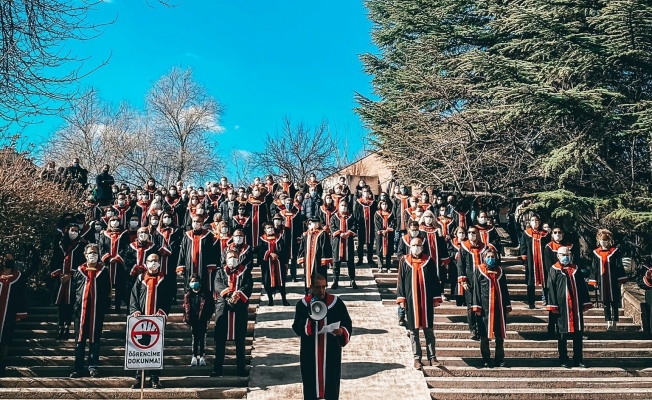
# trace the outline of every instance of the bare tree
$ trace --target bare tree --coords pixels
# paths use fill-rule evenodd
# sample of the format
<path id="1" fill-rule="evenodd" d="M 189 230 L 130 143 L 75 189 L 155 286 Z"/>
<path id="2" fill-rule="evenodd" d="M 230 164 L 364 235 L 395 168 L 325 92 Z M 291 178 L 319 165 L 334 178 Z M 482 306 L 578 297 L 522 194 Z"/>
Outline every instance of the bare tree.
<path id="1" fill-rule="evenodd" d="M 217 144 L 214 135 L 222 131 L 218 124 L 219 117 L 222 112 L 222 107 L 215 99 L 207 94 L 205 88 L 193 80 L 192 69 L 182 70 L 174 67 L 170 72 L 154 84 L 147 97 L 147 106 L 155 128 L 158 132 L 160 152 L 171 161 L 172 171 L 176 180 L 205 178 L 207 172 L 212 171 L 219 173 L 221 165 L 216 153 Z"/>
<path id="2" fill-rule="evenodd" d="M 267 133 L 263 150 L 253 153 L 252 158 L 256 163 L 258 172 L 262 174 L 270 173 L 278 176 L 287 173 L 294 182 L 302 182 L 306 180 L 310 173 L 315 173 L 320 179 L 333 173 L 337 170 L 338 162 L 338 146 L 337 142 L 330 133 L 326 121 L 312 129 L 301 122 L 293 126 L 289 117 L 285 117 L 281 129 L 272 134 Z"/>
<path id="3" fill-rule="evenodd" d="M 247 187 L 254 181 L 254 175 L 257 165 L 251 152 L 241 150 L 233 149 L 232 148 L 230 156 L 232 171 L 229 171 L 233 174 L 231 178 L 232 181 L 236 187 Z"/>

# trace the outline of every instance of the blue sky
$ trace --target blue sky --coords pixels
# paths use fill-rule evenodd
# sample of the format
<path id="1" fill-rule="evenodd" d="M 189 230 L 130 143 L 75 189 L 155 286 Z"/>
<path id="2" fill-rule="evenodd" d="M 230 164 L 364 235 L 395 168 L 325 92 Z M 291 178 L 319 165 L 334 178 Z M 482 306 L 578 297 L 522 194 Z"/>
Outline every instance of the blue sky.
<path id="1" fill-rule="evenodd" d="M 226 108 L 220 123 L 226 130 L 218 138 L 223 153 L 235 149 L 253 151 L 259 150 L 266 132 L 273 132 L 281 123 L 284 116 L 313 125 L 325 118 L 341 132 L 348 133 L 354 152 L 361 147 L 360 136 L 365 132 L 358 117 L 353 111 L 355 91 L 368 95 L 371 91 L 370 78 L 363 73 L 358 54 L 375 51 L 370 36 L 371 26 L 361 0 L 333 0 L 320 2 L 300 0 L 267 1 L 257 0 L 238 1 L 226 0 L 178 0 L 178 6 L 170 9 L 156 4 L 155 0 L 148 0 L 154 7 L 148 6 L 146 0 L 105 0 L 91 16 L 94 21 L 102 22 L 117 17 L 116 23 L 106 27 L 102 36 L 90 41 L 71 45 L 72 51 L 82 56 L 91 56 L 88 66 L 92 66 L 111 56 L 108 64 L 81 81 L 82 87 L 95 86 L 102 98 L 115 104 L 124 100 L 140 108 L 144 107 L 145 96 L 152 83 L 175 66 L 193 67 L 195 79 Z M 29 127 L 25 132 L 30 141 L 37 142 L 51 134 L 62 121 L 52 116 L 37 126 Z"/>

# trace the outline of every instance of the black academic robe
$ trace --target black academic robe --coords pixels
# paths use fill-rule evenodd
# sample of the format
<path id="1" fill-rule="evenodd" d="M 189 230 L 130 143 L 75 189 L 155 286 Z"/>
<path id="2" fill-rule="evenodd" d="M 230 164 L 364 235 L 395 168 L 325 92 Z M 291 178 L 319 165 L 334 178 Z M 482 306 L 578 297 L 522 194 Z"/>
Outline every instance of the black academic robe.
<path id="1" fill-rule="evenodd" d="M 22 272 L 15 270 L 12 274 L 6 277 L 0 277 L 0 345 L 9 345 L 13 338 L 16 322 L 27 317 L 26 297 L 25 296 L 26 284 L 32 272 Z"/>
<path id="2" fill-rule="evenodd" d="M 310 305 L 314 297 L 310 294 L 297 303 L 294 321 L 292 327 L 295 333 L 301 338 L 300 353 L 300 362 L 303 387 L 303 399 L 308 400 L 314 400 L 322 398 L 329 400 L 335 400 L 339 398 L 341 374 L 342 348 L 347 345 L 350 340 L 353 331 L 351 319 L 344 303 L 336 296 L 327 294 L 324 302 L 328 310 L 325 318 L 320 321 L 316 321 L 310 318 Z M 330 333 L 318 333 L 323 327 L 336 322 L 340 322 L 340 327 L 345 332 L 340 336 L 336 336 Z"/>
<path id="3" fill-rule="evenodd" d="M 452 231 L 460 227 L 462 227 L 465 231 L 472 225 L 470 217 L 470 212 L 465 210 L 457 209 L 452 209 L 451 216 L 453 219 Z"/>
<path id="4" fill-rule="evenodd" d="M 318 273 L 326 277 L 328 269 L 328 265 L 332 264 L 333 260 L 332 255 L 332 246 L 329 235 L 324 231 L 320 229 L 312 231 L 308 231 L 303 234 L 299 248 L 298 260 L 298 264 L 303 264 L 305 269 L 305 287 L 310 288 L 314 275 Z"/>
<path id="5" fill-rule="evenodd" d="M 451 284 L 451 295 L 456 296 L 460 296 L 459 289 L 459 285 L 453 283 L 458 281 L 458 273 L 457 266 L 460 260 L 462 247 L 460 242 L 457 237 L 453 237 L 448 243 L 448 252 L 450 260 L 449 267 L 448 271 Z"/>
<path id="6" fill-rule="evenodd" d="M 330 234 L 332 234 L 330 227 L 330 222 L 333 216 L 337 213 L 337 210 L 332 204 L 330 208 L 326 204 L 322 204 L 319 208 L 318 214 L 321 223 L 325 230 Z"/>
<path id="7" fill-rule="evenodd" d="M 426 233 L 426 239 L 423 247 L 427 248 L 427 254 L 429 254 L 436 265 L 438 276 L 441 276 L 440 268 L 444 268 L 449 264 L 450 260 L 446 243 L 443 237 L 438 234 L 438 230 L 433 226 L 422 225 L 420 230 Z"/>
<path id="8" fill-rule="evenodd" d="M 376 202 L 372 200 L 367 201 L 360 198 L 354 204 L 354 217 L 356 220 L 358 231 L 358 245 L 365 244 L 372 246 L 374 241 L 374 215 L 376 212 Z"/>
<path id="9" fill-rule="evenodd" d="M 251 219 L 251 242 L 247 242 L 254 248 L 258 247 L 258 243 L 261 235 L 263 231 L 262 227 L 265 222 L 267 222 L 268 212 L 267 204 L 265 203 L 264 199 L 257 199 L 252 196 L 251 195 L 248 201 Z"/>
<path id="10" fill-rule="evenodd" d="M 354 248 L 354 237 L 356 237 L 357 226 L 355 218 L 350 213 L 342 214 L 338 212 L 331 217 L 330 224 L 330 228 L 332 240 L 332 244 L 333 262 L 344 262 L 353 263 L 355 253 Z M 342 234 L 345 233 L 349 235 L 346 239 L 342 240 Z"/>
<path id="11" fill-rule="evenodd" d="M 289 210 L 287 209 L 282 211 L 281 214 L 284 218 L 284 224 L 287 230 L 289 230 L 289 234 L 287 242 L 288 250 L 292 258 L 297 257 L 299 250 L 299 245 L 303 232 L 303 218 L 298 208 L 293 207 Z"/>
<path id="12" fill-rule="evenodd" d="M 94 221 L 98 220 L 104 216 L 104 213 L 102 209 L 97 202 L 92 202 L 86 201 L 85 200 L 84 205 L 86 208 L 85 215 L 86 213 L 87 218 Z"/>
<path id="13" fill-rule="evenodd" d="M 164 209 L 168 211 L 173 213 L 173 221 L 175 226 L 180 227 L 185 227 L 186 225 L 185 217 L 186 213 L 186 203 L 182 200 L 180 196 L 172 197 L 168 195 L 165 199 L 164 205 Z"/>
<path id="14" fill-rule="evenodd" d="M 409 206 L 409 200 L 410 196 L 400 194 L 396 195 L 392 211 L 396 220 L 397 230 L 401 231 L 407 231 L 408 227 L 407 222 L 404 217 L 405 211 Z"/>
<path id="15" fill-rule="evenodd" d="M 207 230 L 203 229 L 198 232 L 191 230 L 186 231 L 182 238 L 179 255 L 178 265 L 176 271 L 185 273 L 186 286 L 193 274 L 198 274 L 201 280 L 201 284 L 202 290 L 211 291 L 211 275 L 217 268 L 218 261 L 215 257 L 214 240 L 212 233 Z"/>
<path id="16" fill-rule="evenodd" d="M 277 235 L 269 236 L 265 234 L 260 237 L 259 244 L 257 248 L 257 257 L 258 263 L 261 267 L 262 279 L 265 288 L 273 290 L 278 288 L 285 287 L 285 280 L 287 273 L 284 265 L 283 258 L 282 240 Z M 274 252 L 278 257 L 274 260 L 269 255 Z"/>
<path id="17" fill-rule="evenodd" d="M 351 213 L 351 210 L 352 212 L 350 199 L 347 195 L 343 194 L 338 194 L 334 193 L 330 196 L 333 198 L 334 208 L 337 210 L 341 209 L 340 208 L 340 204 L 343 202 L 347 204 L 348 209 Z"/>
<path id="18" fill-rule="evenodd" d="M 394 238 L 396 226 L 395 216 L 391 212 L 379 210 L 374 215 L 374 227 L 376 247 L 376 252 L 378 256 L 383 258 L 392 256 L 394 248 Z M 379 231 L 384 231 L 384 235 L 380 235 Z"/>
<path id="19" fill-rule="evenodd" d="M 265 202 L 269 208 L 274 201 L 275 199 L 276 193 L 279 187 L 279 183 L 272 182 L 271 184 L 267 183 L 265 183 L 266 188 L 267 192 L 265 196 Z M 270 216 L 273 216 L 274 214 L 270 212 Z"/>
<path id="20" fill-rule="evenodd" d="M 477 325 L 478 333 L 481 337 L 492 339 L 504 339 L 506 336 L 506 321 L 507 313 L 512 311 L 511 303 L 505 275 L 500 267 L 493 269 L 489 269 L 486 264 L 482 264 L 475 268 L 473 279 L 473 304 L 472 308 L 473 312 L 481 312 Z"/>
<path id="21" fill-rule="evenodd" d="M 123 257 L 124 249 L 130 244 L 128 232 L 121 229 L 118 231 L 105 230 L 100 234 L 99 245 L 101 261 L 108 267 L 109 271 L 110 281 L 113 288 L 120 284 L 120 290 L 124 290 L 126 277 Z"/>
<path id="22" fill-rule="evenodd" d="M 235 232 L 235 230 L 239 229 L 243 231 L 245 239 L 245 243 L 252 245 L 253 241 L 252 234 L 252 219 L 249 215 L 243 214 L 242 215 L 236 214 L 231 221 L 231 232 Z"/>
<path id="23" fill-rule="evenodd" d="M 147 222 L 147 217 L 148 217 L 151 205 L 151 201 L 147 200 L 148 201 L 138 201 L 135 205 L 134 209 L 135 215 L 139 216 L 138 217 L 140 222 L 140 226 L 146 226 Z"/>
<path id="24" fill-rule="evenodd" d="M 452 237 L 454 233 L 453 230 L 453 226 L 454 222 L 452 218 L 445 216 L 440 216 L 435 219 L 435 226 L 436 226 L 440 236 L 444 237 L 444 238 L 448 237 Z"/>
<path id="25" fill-rule="evenodd" d="M 558 332 L 561 334 L 583 332 L 584 328 L 584 319 L 583 312 L 592 308 L 587 285 L 580 269 L 574 263 L 564 268 L 558 261 L 551 269 L 547 284 L 548 290 L 548 303 L 547 307 L 548 311 L 556 312 L 560 313 L 557 322 Z"/>
<path id="26" fill-rule="evenodd" d="M 76 334 L 76 341 L 82 341 L 85 337 L 92 343 L 100 341 L 102 332 L 105 313 L 110 303 L 111 287 L 109 272 L 108 268 L 102 263 L 97 263 L 95 271 L 89 270 L 85 262 L 76 270 L 72 280 L 75 293 L 75 300 L 74 313 Z"/>
<path id="27" fill-rule="evenodd" d="M 411 330 L 426 328 L 432 328 L 434 325 L 434 310 L 435 304 L 442 301 L 441 296 L 443 289 L 438 278 L 436 266 L 433 260 L 427 254 L 423 254 L 419 257 L 414 257 L 410 254 L 400 258 L 399 263 L 399 271 L 397 287 L 397 303 L 403 303 L 406 311 L 407 324 L 406 327 Z"/>
<path id="28" fill-rule="evenodd" d="M 214 286 L 215 293 L 219 294 L 216 309 L 216 326 L 220 329 L 226 329 L 226 340 L 235 340 L 236 337 L 241 338 L 245 337 L 247 332 L 248 311 L 249 299 L 252 295 L 253 287 L 253 279 L 251 273 L 251 248 L 246 244 L 246 251 L 249 251 L 249 257 L 242 256 L 246 261 L 233 268 L 224 266 L 216 271 Z M 237 302 L 233 303 L 229 301 L 230 297 L 237 292 L 241 297 Z M 215 334 L 216 341 L 220 333 L 216 327 Z"/>
<path id="29" fill-rule="evenodd" d="M 317 195 L 321 198 L 323 194 L 323 187 L 321 182 L 317 181 L 313 181 L 307 180 L 303 188 L 304 193 L 309 193 L 309 189 L 311 188 L 315 188 Z"/>
<path id="30" fill-rule="evenodd" d="M 115 210 L 116 214 L 120 219 L 120 227 L 123 229 L 128 229 L 129 221 L 133 213 L 133 209 L 128 202 L 123 206 L 114 205 L 111 207 Z"/>
<path id="31" fill-rule="evenodd" d="M 530 227 L 523 231 L 520 249 L 520 254 L 527 257 L 526 274 L 526 282 L 528 286 L 539 286 L 546 287 L 543 256 L 544 250 L 550 240 L 550 236 L 549 232 L 542 230 L 537 230 Z"/>
<path id="32" fill-rule="evenodd" d="M 85 246 L 77 239 L 66 243 L 62 240 L 55 246 L 52 258 L 50 264 L 50 272 L 51 276 L 54 280 L 53 297 L 55 305 L 69 305 L 74 303 L 74 292 L 71 278 L 67 283 L 62 283 L 60 279 L 62 275 L 70 275 L 70 279 L 79 266 L 85 262 L 84 250 Z"/>
<path id="33" fill-rule="evenodd" d="M 171 301 L 172 297 L 169 292 L 168 285 L 164 284 L 166 278 L 164 273 L 161 269 L 157 275 L 151 275 L 147 272 L 139 275 L 136 278 L 130 292 L 129 309 L 129 313 L 139 312 L 143 315 L 149 316 L 158 315 L 163 315 L 166 319 L 171 307 Z"/>
<path id="34" fill-rule="evenodd" d="M 483 263 L 485 253 L 490 250 L 492 250 L 496 253 L 497 259 L 497 266 L 500 266 L 500 255 L 497 249 L 492 245 L 481 242 L 476 247 L 469 241 L 467 240 L 461 243 L 461 249 L 457 264 L 458 282 L 458 286 L 457 290 L 460 296 L 464 294 L 464 289 L 462 285 L 465 281 L 469 286 L 471 291 L 473 291 L 473 283 L 474 270 Z"/>
<path id="35" fill-rule="evenodd" d="M 289 197 L 293 199 L 295 197 L 297 190 L 292 182 L 285 182 L 281 181 L 279 184 L 280 186 L 283 190 Z"/>
<path id="36" fill-rule="evenodd" d="M 580 259 L 579 250 L 579 246 L 575 246 L 569 242 L 564 242 L 558 243 L 551 240 L 545 247 L 543 253 L 544 272 L 545 282 L 547 282 L 550 271 L 553 265 L 558 262 L 557 250 L 561 247 L 566 247 L 570 250 L 572 255 L 572 259 L 576 264 Z M 547 304 L 547 298 L 546 301 Z"/>
<path id="37" fill-rule="evenodd" d="M 636 276 L 636 281 L 639 287 L 645 291 L 645 299 L 648 306 L 651 311 L 652 309 L 652 272 L 648 272 L 652 270 L 652 266 L 648 265 L 643 265 L 638 268 Z M 652 326 L 652 312 L 648 313 L 649 326 Z"/>
<path id="38" fill-rule="evenodd" d="M 622 261 L 622 255 L 616 246 L 606 250 L 599 248 L 594 250 L 592 254 L 592 261 L 590 273 L 589 284 L 600 288 L 600 299 L 602 303 L 614 303 L 618 308 L 622 307 L 622 296 L 620 286 L 628 281 Z"/>
<path id="39" fill-rule="evenodd" d="M 416 237 L 411 237 L 409 232 L 402 235 L 399 241 L 398 249 L 396 254 L 399 258 L 404 255 L 409 254 L 410 250 L 410 241 L 415 238 L 416 238 L 421 239 L 424 244 L 428 235 L 424 231 L 419 231 Z M 428 255 L 429 248 L 428 246 L 423 246 L 424 253 Z"/>
<path id="40" fill-rule="evenodd" d="M 290 245 L 292 241 L 291 234 L 291 230 L 282 225 L 275 229 L 275 234 L 279 239 L 279 243 L 281 243 L 282 257 L 282 261 L 285 265 L 290 262 L 292 255 L 290 251 Z M 298 248 L 298 244 L 294 246 Z"/>
<path id="41" fill-rule="evenodd" d="M 221 203 L 223 202 L 225 198 L 222 194 L 222 192 L 218 190 L 217 193 L 210 193 L 206 196 L 209 207 L 211 217 L 212 219 L 212 215 L 219 211 Z"/>
<path id="42" fill-rule="evenodd" d="M 161 223 L 156 231 L 161 240 L 159 253 L 160 257 L 160 266 L 162 271 L 167 275 L 172 275 L 176 273 L 176 271 L 182 238 L 184 233 L 180 230 L 171 226 L 167 227 L 163 227 Z"/>

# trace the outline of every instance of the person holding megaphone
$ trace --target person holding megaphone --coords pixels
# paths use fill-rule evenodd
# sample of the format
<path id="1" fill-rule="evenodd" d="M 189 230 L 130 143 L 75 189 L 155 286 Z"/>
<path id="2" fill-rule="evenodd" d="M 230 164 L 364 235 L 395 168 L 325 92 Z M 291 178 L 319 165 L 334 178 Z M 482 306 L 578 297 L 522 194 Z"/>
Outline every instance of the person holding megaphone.
<path id="1" fill-rule="evenodd" d="M 330 400 L 337 400 L 339 396 L 341 372 L 342 348 L 348 344 L 352 333 L 352 322 L 346 307 L 342 301 L 336 296 L 326 292 L 327 284 L 326 278 L 320 274 L 315 274 L 311 282 L 310 293 L 297 303 L 295 316 L 292 328 L 297 335 L 301 337 L 300 360 L 304 400 L 311 400 L 323 399 Z"/>

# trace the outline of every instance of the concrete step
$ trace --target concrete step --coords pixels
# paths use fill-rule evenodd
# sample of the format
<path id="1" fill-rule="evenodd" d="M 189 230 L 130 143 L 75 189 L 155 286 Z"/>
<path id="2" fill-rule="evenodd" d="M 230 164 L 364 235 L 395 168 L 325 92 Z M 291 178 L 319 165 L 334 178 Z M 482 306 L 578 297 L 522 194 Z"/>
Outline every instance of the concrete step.
<path id="1" fill-rule="evenodd" d="M 58 307 L 54 305 L 47 306 L 31 307 L 28 310 L 28 315 L 36 317 L 37 314 L 39 319 L 45 316 L 52 316 L 57 317 Z M 183 316 L 183 310 L 181 304 L 172 306 L 171 311 L 168 315 L 168 317 Z M 111 317 L 121 317 L 126 318 L 126 311 L 123 307 L 123 313 L 119 314 L 114 313 L 112 307 L 109 312 L 106 314 L 105 319 Z M 257 311 L 258 305 L 250 304 L 249 309 L 249 313 L 254 313 Z"/>
<path id="2" fill-rule="evenodd" d="M 41 357 L 62 356 L 69 356 L 74 354 L 74 344 L 71 346 L 49 347 L 36 347 L 32 348 L 24 346 L 22 347 L 12 347 L 7 354 L 11 357 L 39 356 Z M 180 346 L 172 346 L 166 342 L 164 349 L 165 357 L 172 356 L 187 356 L 189 363 L 192 352 L 192 345 Z M 100 353 L 103 356 L 124 356 L 125 352 L 124 339 L 122 345 L 111 346 L 102 345 Z M 226 355 L 235 355 L 235 345 L 231 345 L 227 344 L 226 349 Z M 251 355 L 252 346 L 246 346 L 245 353 Z M 207 341 L 206 345 L 213 344 Z"/>
<path id="3" fill-rule="evenodd" d="M 641 330 L 635 331 L 612 331 L 596 330 L 594 331 L 585 331 L 584 336 L 591 340 L 649 340 L 649 334 Z M 522 331 L 508 330 L 506 333 L 506 340 L 525 340 L 544 341 L 549 340 L 546 328 L 548 326 L 544 326 L 539 331 Z M 470 335 L 465 324 L 464 329 L 450 330 L 439 330 L 438 328 L 434 331 L 436 339 L 468 339 Z M 408 333 L 406 329 L 405 334 L 407 338 Z M 419 336 L 423 338 L 422 331 Z"/>
<path id="4" fill-rule="evenodd" d="M 638 357 L 621 357 L 617 358 L 609 357 L 590 358 L 585 355 L 583 362 L 587 367 L 636 368 L 640 369 L 650 367 L 650 359 Z M 512 367 L 559 367 L 560 363 L 558 357 L 538 357 L 535 353 L 534 357 L 514 357 L 512 358 L 506 357 L 505 361 L 507 368 L 503 370 L 508 373 Z M 441 364 L 445 366 L 465 366 L 482 367 L 483 361 L 478 352 L 476 357 L 438 356 L 437 357 Z"/>
<path id="5" fill-rule="evenodd" d="M 590 348 L 582 350 L 584 359 L 620 358 L 627 357 L 644 359 L 650 356 L 650 348 L 633 348 Z M 521 348 L 507 347 L 505 350 L 505 357 L 509 359 L 518 358 L 527 358 L 536 359 L 540 357 L 549 358 L 553 358 L 558 357 L 558 353 L 557 348 L 535 348 L 525 347 Z M 436 347 L 436 352 L 437 356 L 448 357 L 480 357 L 479 343 L 475 348 L 463 347 Z M 652 362 L 652 358 L 648 358 L 647 363 Z M 569 356 L 573 353 L 570 350 Z M 425 357 L 425 349 L 424 351 L 424 359 Z"/>
<path id="6" fill-rule="evenodd" d="M 527 300 L 527 290 L 525 285 L 522 285 L 522 288 L 509 289 L 509 294 L 512 301 L 516 300 L 519 301 Z M 386 287 L 379 286 L 378 288 L 382 298 L 384 299 L 391 298 L 396 298 L 397 290 L 395 285 Z M 541 288 L 536 288 L 535 293 L 535 299 L 541 300 L 542 291 Z"/>
<path id="7" fill-rule="evenodd" d="M 32 388 L 30 389 L 20 388 L 14 389 L 4 389 L 0 390 L 0 399 L 39 399 L 43 398 L 70 399 L 105 399 L 109 398 L 118 399 L 140 399 L 141 395 L 140 390 L 134 390 L 127 388 L 76 388 L 72 389 L 68 388 Z M 157 390 L 149 389 L 145 390 L 144 398 L 149 399 L 241 399 L 246 397 L 247 389 L 243 388 L 170 388 L 172 389 Z"/>
<path id="8" fill-rule="evenodd" d="M 32 320 L 22 320 L 16 326 L 16 328 L 22 330 L 58 330 L 58 324 L 56 321 L 52 322 Z M 120 331 L 124 332 L 126 328 L 126 318 L 116 321 L 105 321 L 103 325 L 103 330 Z M 180 320 L 167 323 L 165 327 L 166 332 L 174 330 L 185 330 L 189 331 L 190 327 L 179 319 Z M 255 320 L 255 314 L 249 314 L 249 320 L 252 325 Z"/>
<path id="9" fill-rule="evenodd" d="M 6 377 L 44 377 L 59 378 L 68 377 L 73 371 L 73 363 L 69 362 L 66 366 L 44 366 L 20 367 L 8 366 L 6 372 Z M 189 362 L 182 365 L 165 365 L 161 375 L 167 377 L 186 377 L 199 376 L 208 377 L 213 368 L 212 364 L 213 359 L 212 357 L 207 360 L 207 366 L 199 366 L 193 367 L 189 366 Z M 135 371 L 125 371 L 123 363 L 119 365 L 104 365 L 100 364 L 99 371 L 102 376 L 109 377 L 134 377 Z M 235 362 L 226 364 L 226 360 L 223 368 L 224 376 L 236 376 L 236 369 Z M 251 369 L 248 365 L 246 369 Z"/>
<path id="10" fill-rule="evenodd" d="M 131 386 L 134 381 L 134 376 L 92 378 L 88 377 L 73 379 L 68 377 L 54 378 L 41 377 L 37 378 L 4 378 L 0 380 L 0 388 L 125 388 Z M 229 376 L 217 377 L 199 376 L 171 377 L 161 376 L 160 380 L 165 388 L 186 388 L 190 387 L 201 388 L 208 388 L 221 387 L 228 388 L 233 387 L 246 388 L 248 384 L 248 377 Z"/>
<path id="11" fill-rule="evenodd" d="M 509 322 L 508 318 L 507 329 L 508 331 L 529 332 L 534 332 L 547 331 L 547 323 L 515 322 Z M 439 330 L 468 331 L 468 326 L 466 320 L 459 322 L 441 322 L 435 321 L 435 330 Z M 603 321 L 599 323 L 595 323 L 585 322 L 585 331 L 592 332 L 606 332 L 606 323 Z M 641 325 L 630 323 L 618 323 L 618 332 L 636 332 L 641 330 Z"/>
<path id="12" fill-rule="evenodd" d="M 584 340 L 583 345 L 585 350 L 592 349 L 616 349 L 621 348 L 646 350 L 652 357 L 652 341 L 646 340 L 629 340 L 624 337 L 623 340 Z M 550 349 L 557 350 L 557 340 L 506 340 L 503 345 L 507 349 L 513 348 L 542 349 Z M 436 348 L 439 349 L 453 347 L 457 348 L 464 347 L 479 349 L 479 342 L 468 339 L 447 339 L 436 337 Z M 568 349 L 572 348 L 572 341 L 568 341 Z M 421 339 L 422 346 L 425 346 L 425 339 Z"/>
<path id="13" fill-rule="evenodd" d="M 639 377 L 636 378 L 628 377 L 527 377 L 529 378 L 507 376 L 509 377 L 492 377 L 491 381 L 483 377 L 458 377 L 455 381 L 455 386 L 470 389 L 526 389 L 530 388 L 545 389 L 552 387 L 559 389 L 580 388 L 593 391 L 606 389 L 611 390 L 619 389 L 624 392 L 632 388 L 652 388 L 652 377 L 645 378 Z M 451 382 L 450 377 L 427 377 L 426 381 L 430 389 L 443 389 L 450 388 Z"/>
<path id="14" fill-rule="evenodd" d="M 435 367 L 425 366 L 423 370 L 425 377 L 440 377 L 447 378 L 450 382 L 451 377 L 462 377 L 489 378 L 505 377 L 514 378 L 552 378 L 556 377 L 567 378 L 613 378 L 620 377 L 632 379 L 637 379 L 640 377 L 652 378 L 652 368 L 640 369 L 632 369 L 609 367 L 573 368 L 569 369 L 556 366 L 550 367 L 539 366 L 531 367 L 521 367 L 511 366 L 508 368 L 479 368 L 467 366 L 449 366 Z"/>
<path id="15" fill-rule="evenodd" d="M 5 359 L 7 364 L 17 367 L 23 367 L 42 366 L 46 367 L 53 366 L 72 366 L 74 363 L 74 354 L 67 355 L 47 356 L 28 356 L 24 355 L 18 356 L 9 356 Z M 183 366 L 190 365 L 190 355 L 191 351 L 187 352 L 183 355 L 167 355 L 164 350 L 164 365 L 170 367 Z M 119 355 L 104 355 L 101 349 L 100 354 L 100 366 L 124 366 L 124 351 Z M 227 355 L 224 362 L 225 365 L 235 365 L 236 361 L 235 355 Z M 207 364 L 214 365 L 214 356 L 207 356 L 206 360 Z M 246 361 L 251 361 L 251 355 L 246 355 Z"/>
<path id="16" fill-rule="evenodd" d="M 59 341 L 51 338 L 43 339 L 25 339 L 19 338 L 12 341 L 10 352 L 15 348 L 56 348 L 54 347 L 61 348 L 72 349 L 75 345 L 74 339 L 70 338 L 64 341 Z M 191 346 L 192 342 L 192 337 L 189 334 L 185 337 L 174 338 L 166 337 L 165 340 L 166 349 L 171 346 Z M 124 348 L 125 342 L 125 337 L 120 338 L 102 338 L 101 344 L 103 349 L 107 347 L 115 346 Z M 212 331 L 208 331 L 206 343 L 208 345 L 213 343 Z M 250 337 L 245 340 L 246 345 L 253 345 L 253 338 Z M 227 349 L 236 346 L 231 342 L 227 342 Z"/>
<path id="17" fill-rule="evenodd" d="M 521 389 L 477 389 L 447 388 L 445 389 L 431 389 L 431 398 L 439 400 L 467 400 L 470 398 L 477 399 L 518 400 L 527 399 L 531 400 L 550 399 L 584 399 L 589 400 L 600 399 L 623 399 L 624 394 L 622 388 L 610 389 L 597 389 L 593 391 L 587 391 L 586 389 L 578 388 L 559 389 L 555 388 Z M 626 399 L 650 399 L 650 388 L 633 388 L 627 390 Z"/>
<path id="18" fill-rule="evenodd" d="M 397 270 L 389 273 L 375 273 L 374 277 L 376 281 L 379 286 L 395 286 L 397 282 L 398 278 Z M 506 274 L 506 277 L 508 284 L 525 284 L 525 278 L 524 274 Z"/>
<path id="19" fill-rule="evenodd" d="M 51 314 L 47 314 L 29 315 L 29 317 L 18 324 L 27 323 L 45 323 L 58 324 L 58 319 L 57 312 L 55 311 Z M 127 318 L 126 314 L 106 314 L 104 323 L 126 322 Z M 167 325 L 176 324 L 187 325 L 183 321 L 183 313 L 172 313 L 168 315 Z M 249 310 L 249 320 L 255 320 L 256 310 Z M 213 316 L 212 324 L 215 317 Z"/>
<path id="20" fill-rule="evenodd" d="M 507 317 L 508 324 L 511 323 L 527 323 L 534 324 L 545 323 L 547 326 L 548 320 L 548 315 L 522 315 L 510 313 Z M 467 323 L 467 314 L 461 314 L 456 315 L 450 314 L 438 314 L 441 310 L 436 307 L 435 322 L 443 323 L 447 322 L 456 323 L 460 322 Z M 585 323 L 591 323 L 598 324 L 603 322 L 606 328 L 606 322 L 602 315 L 586 315 L 584 318 Z M 631 317 L 621 317 L 618 326 L 622 324 L 633 324 L 633 321 Z"/>
<path id="21" fill-rule="evenodd" d="M 45 326 L 35 326 L 31 329 L 22 324 L 18 324 L 15 333 L 15 337 L 38 338 L 46 338 L 50 339 L 55 337 L 58 330 L 57 325 Z M 125 323 L 118 323 L 122 326 L 113 326 L 104 324 L 104 329 L 102 335 L 103 338 L 125 338 Z M 176 338 L 189 336 L 190 334 L 188 327 L 180 324 L 178 325 L 171 324 L 166 326 L 165 335 L 166 338 L 171 337 Z M 254 321 L 249 321 L 248 326 L 247 336 L 253 337 Z"/>

